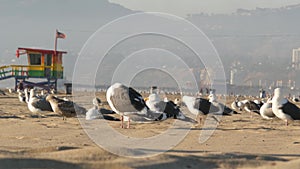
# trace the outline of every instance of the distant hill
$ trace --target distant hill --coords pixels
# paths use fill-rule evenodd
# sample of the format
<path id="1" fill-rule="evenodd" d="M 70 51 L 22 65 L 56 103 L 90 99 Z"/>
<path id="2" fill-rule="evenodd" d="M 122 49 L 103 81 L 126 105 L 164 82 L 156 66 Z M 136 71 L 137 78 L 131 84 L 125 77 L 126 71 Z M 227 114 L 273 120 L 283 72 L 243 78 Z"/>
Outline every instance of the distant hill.
<path id="1" fill-rule="evenodd" d="M 243 84 L 250 80 L 258 75 L 262 78 L 268 78 L 267 81 L 282 80 L 287 80 L 286 74 L 290 73 L 289 66 L 291 61 L 292 49 L 300 47 L 300 22 L 296 19 L 300 18 L 300 4 L 278 8 L 257 8 L 253 10 L 238 9 L 234 14 L 226 15 L 191 14 L 186 18 L 204 31 L 212 41 L 216 48 L 224 64 L 227 77 L 229 77 L 229 70 L 233 67 L 233 63 L 240 62 L 238 69 L 241 78 L 239 82 Z M 67 35 L 67 39 L 59 40 L 58 48 L 68 51 L 68 54 L 64 58 L 65 73 L 70 81 L 78 53 L 86 41 L 98 28 L 119 17 L 137 12 L 123 7 L 117 4 L 111 3 L 107 0 L 91 0 L 87 1 L 79 0 L 53 0 L 49 1 L 37 0 L 20 1 L 2 0 L 0 7 L 0 21 L 1 27 L 0 38 L 0 66 L 7 64 L 17 64 L 26 63 L 25 57 L 16 60 L 14 55 L 15 51 L 18 46 L 33 46 L 53 49 L 54 43 L 54 33 L 56 28 Z M 115 57 L 123 57 L 132 50 L 136 49 L 137 46 L 131 45 L 131 50 L 126 46 L 119 50 L 125 53 L 116 53 Z M 187 52 L 183 50 L 177 52 L 180 56 L 191 55 Z M 193 65 L 197 70 L 201 65 Z M 188 60 L 192 63 L 198 63 L 193 60 Z M 108 67 L 114 67 L 111 65 L 105 65 Z M 144 44 L 149 42 L 142 41 Z M 149 41 L 154 42 L 151 38 Z"/>
<path id="2" fill-rule="evenodd" d="M 264 56 L 279 57 L 286 57 L 291 55 L 291 49 L 300 46 L 300 22 L 297 22 L 297 18 L 300 18 L 300 3 L 299 5 L 289 6 L 281 8 L 272 9 L 264 8 L 259 8 L 252 10 L 238 9 L 236 13 L 229 15 L 214 15 L 196 14 L 190 15 L 187 19 L 191 21 L 203 30 L 213 41 L 221 55 L 225 56 L 242 57 L 260 57 Z"/>
<path id="3" fill-rule="evenodd" d="M 292 48 L 300 48 L 300 24 L 297 20 L 300 16 L 300 4 L 296 5 L 279 8 L 257 8 L 253 10 L 238 9 L 234 14 L 226 15 L 191 14 L 186 18 L 196 25 L 204 31 L 212 41 L 220 55 L 226 70 L 227 77 L 229 77 L 229 70 L 232 66 L 233 62 L 241 62 L 241 68 L 239 72 L 244 79 L 238 82 L 243 85 L 248 78 L 250 73 L 254 74 L 262 72 L 263 76 L 262 78 L 267 80 L 269 82 L 276 80 L 288 80 L 289 67 L 291 63 L 292 53 Z M 255 83 L 256 85 L 258 80 L 257 78 Z"/>

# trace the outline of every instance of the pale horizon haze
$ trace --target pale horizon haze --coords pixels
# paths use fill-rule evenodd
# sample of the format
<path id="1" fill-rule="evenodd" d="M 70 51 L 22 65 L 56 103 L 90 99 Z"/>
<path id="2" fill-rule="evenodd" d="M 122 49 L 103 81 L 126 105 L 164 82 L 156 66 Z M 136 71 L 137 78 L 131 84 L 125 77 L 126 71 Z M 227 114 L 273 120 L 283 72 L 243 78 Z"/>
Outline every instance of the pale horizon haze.
<path id="1" fill-rule="evenodd" d="M 209 0 L 211 1 L 197 0 L 109 0 L 110 2 L 122 5 L 123 6 L 132 10 L 144 11 L 147 12 L 159 12 L 168 13 L 184 17 L 189 14 L 203 13 L 216 14 L 227 14 L 234 13 L 237 9 L 241 8 L 246 9 L 254 9 L 258 7 L 261 8 L 278 8 L 291 5 L 299 4 L 300 0 L 242 0 L 244 1 L 238 0 Z"/>

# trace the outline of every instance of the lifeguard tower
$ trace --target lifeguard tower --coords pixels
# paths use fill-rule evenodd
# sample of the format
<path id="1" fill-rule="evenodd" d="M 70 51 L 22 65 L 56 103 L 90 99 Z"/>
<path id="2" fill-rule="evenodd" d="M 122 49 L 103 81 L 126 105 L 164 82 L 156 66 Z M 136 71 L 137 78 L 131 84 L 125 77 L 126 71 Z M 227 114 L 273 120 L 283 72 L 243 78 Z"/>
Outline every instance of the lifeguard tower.
<path id="1" fill-rule="evenodd" d="M 4 66 L 0 67 L 0 80 L 11 78 L 15 78 L 15 90 L 21 81 L 25 87 L 27 86 L 38 87 L 43 88 L 47 90 L 53 89 L 57 90 L 57 79 L 63 79 L 63 64 L 62 60 L 63 54 L 68 53 L 64 51 L 58 51 L 42 49 L 34 48 L 21 48 L 21 47 L 17 49 L 16 55 L 18 58 L 22 55 L 27 55 L 28 65 L 14 65 Z M 30 81 L 30 78 L 40 79 L 44 79 L 43 81 L 37 82 Z"/>
<path id="2" fill-rule="evenodd" d="M 63 79 L 63 54 L 68 53 L 65 51 L 56 51 L 57 38 L 65 38 L 65 34 L 56 31 L 55 45 L 55 49 L 51 50 L 35 48 L 29 48 L 19 47 L 16 52 L 17 59 L 22 55 L 27 55 L 28 65 L 12 65 L 4 66 L 0 67 L 0 80 L 11 78 L 15 78 L 15 90 L 17 87 L 22 81 L 23 86 L 39 87 L 48 90 L 53 89 L 57 90 L 57 79 Z M 34 82 L 29 80 L 35 78 Z"/>

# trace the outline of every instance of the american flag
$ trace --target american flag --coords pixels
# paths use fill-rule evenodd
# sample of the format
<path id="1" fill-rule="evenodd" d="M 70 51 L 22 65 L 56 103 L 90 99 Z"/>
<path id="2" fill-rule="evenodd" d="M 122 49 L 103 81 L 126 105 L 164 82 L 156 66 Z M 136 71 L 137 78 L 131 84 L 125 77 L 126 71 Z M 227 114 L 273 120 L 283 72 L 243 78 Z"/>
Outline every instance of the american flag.
<path id="1" fill-rule="evenodd" d="M 60 38 L 65 39 L 66 37 L 66 35 L 65 34 L 60 32 L 57 30 L 56 31 L 56 38 Z"/>

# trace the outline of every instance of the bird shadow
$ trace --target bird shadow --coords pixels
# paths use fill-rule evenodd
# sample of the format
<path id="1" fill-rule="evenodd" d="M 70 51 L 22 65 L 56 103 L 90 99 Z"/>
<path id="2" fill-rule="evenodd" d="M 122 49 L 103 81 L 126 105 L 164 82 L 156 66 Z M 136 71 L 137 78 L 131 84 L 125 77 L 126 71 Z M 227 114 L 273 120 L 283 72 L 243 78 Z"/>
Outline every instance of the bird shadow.
<path id="1" fill-rule="evenodd" d="M 24 119 L 20 117 L 15 115 L 3 115 L 5 116 L 0 116 L 0 119 Z"/>

